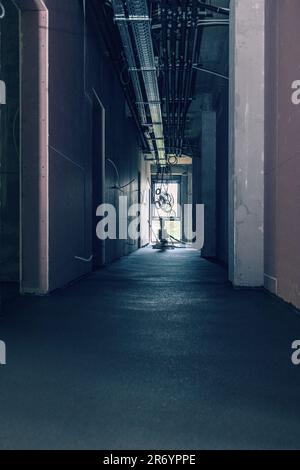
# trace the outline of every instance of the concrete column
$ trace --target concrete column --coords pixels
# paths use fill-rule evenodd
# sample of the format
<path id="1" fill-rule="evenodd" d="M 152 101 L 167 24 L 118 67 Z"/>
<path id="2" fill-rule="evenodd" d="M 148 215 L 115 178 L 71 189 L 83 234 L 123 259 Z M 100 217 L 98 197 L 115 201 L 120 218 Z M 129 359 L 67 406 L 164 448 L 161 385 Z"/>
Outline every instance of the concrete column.
<path id="1" fill-rule="evenodd" d="M 49 291 L 49 207 L 48 186 L 49 172 L 48 137 L 49 133 L 48 124 L 48 12 L 42 0 L 13 0 L 20 11 L 21 51 L 21 131 L 20 139 L 21 145 L 21 238 L 20 246 L 21 256 L 21 293 L 44 294 Z"/>
<path id="2" fill-rule="evenodd" d="M 202 250 L 202 255 L 206 257 L 216 257 L 216 112 L 209 110 L 202 111 L 202 133 L 201 156 L 201 200 L 205 207 L 205 227 L 204 225 L 205 237 L 204 246 Z"/>
<path id="3" fill-rule="evenodd" d="M 231 10 L 230 33 L 230 90 L 229 113 L 229 276 L 234 285 L 254 287 L 263 285 L 264 227 L 264 51 L 265 29 L 265 0 L 232 0 L 230 6 Z"/>

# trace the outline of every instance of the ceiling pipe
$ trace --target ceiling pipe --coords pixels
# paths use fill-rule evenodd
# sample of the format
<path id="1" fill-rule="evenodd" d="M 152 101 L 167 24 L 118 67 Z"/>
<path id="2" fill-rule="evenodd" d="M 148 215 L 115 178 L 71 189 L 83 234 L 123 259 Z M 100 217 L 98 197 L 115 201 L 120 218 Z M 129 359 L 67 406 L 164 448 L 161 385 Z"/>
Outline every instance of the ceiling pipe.
<path id="1" fill-rule="evenodd" d="M 198 5 L 208 10 L 222 15 L 229 16 L 230 14 L 230 9 L 222 7 L 215 6 L 215 5 L 208 4 L 204 3 L 206 2 L 198 1 Z"/>
<path id="2" fill-rule="evenodd" d="M 150 17 L 146 0 L 127 0 L 125 5 L 123 0 L 112 0 L 115 21 L 119 28 L 131 76 L 136 93 L 137 102 L 140 108 L 141 119 L 144 126 L 148 120 L 145 109 L 146 105 L 149 110 L 152 122 L 151 127 L 151 131 L 155 145 L 153 152 L 156 152 L 156 158 L 159 159 L 165 158 L 164 137 L 161 107 L 160 97 L 157 78 L 157 73 L 152 41 Z M 145 90 L 146 100 L 143 100 L 142 88 Z M 137 59 L 135 54 L 133 50 L 137 50 Z M 159 145 L 156 144 L 156 139 L 160 141 Z"/>

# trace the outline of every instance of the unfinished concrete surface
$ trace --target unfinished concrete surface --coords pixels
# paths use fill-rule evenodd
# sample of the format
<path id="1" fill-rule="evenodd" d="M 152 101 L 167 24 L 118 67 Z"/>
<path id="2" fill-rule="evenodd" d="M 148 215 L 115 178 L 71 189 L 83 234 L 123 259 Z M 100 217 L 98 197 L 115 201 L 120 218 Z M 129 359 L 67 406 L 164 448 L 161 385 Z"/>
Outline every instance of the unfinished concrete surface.
<path id="1" fill-rule="evenodd" d="M 0 283 L 4 282 L 15 283 L 19 282 L 19 158 L 18 120 L 19 112 L 19 56 L 18 11 L 10 0 L 4 0 L 3 4 L 6 14 L 6 22 L 1 21 L 0 28 L 1 39 L 0 44 L 0 67 L 1 91 L 6 92 L 4 97 L 1 93 L 0 106 Z"/>
<path id="2" fill-rule="evenodd" d="M 265 0 L 235 0 L 230 3 L 231 8 L 230 31 L 230 89 L 229 112 L 229 276 L 234 285 L 254 287 L 263 286 L 264 280 L 264 150 L 264 56 L 265 34 Z"/>
<path id="3" fill-rule="evenodd" d="M 200 258 L 196 251 L 180 250 L 170 253 L 143 249 L 65 290 L 45 298 L 20 298 L 10 306 L 1 322 L 1 337 L 7 344 L 7 365 L 1 370 L 0 447 L 4 449 L 243 449 L 300 449 L 299 397 L 300 377 L 299 369 L 291 364 L 291 342 L 300 335 L 300 317 L 292 308 L 262 291 L 235 291 L 230 287 L 223 269 Z"/>
<path id="4" fill-rule="evenodd" d="M 128 196 L 128 205 L 138 202 L 139 194 L 148 191 L 149 168 L 142 159 L 137 128 L 127 107 L 123 89 L 97 28 L 91 3 L 54 0 L 14 0 L 20 11 L 21 49 L 21 183 L 22 189 L 21 212 L 21 293 L 46 294 L 91 271 L 93 267 L 93 261 L 98 259 L 93 242 L 97 222 L 95 216 L 98 205 L 104 202 L 113 204 L 118 210 L 120 194 Z M 104 262 L 108 263 L 138 248 L 138 243 L 132 243 L 127 240 L 108 240 L 105 247 Z M 142 245 L 149 242 L 148 221 L 143 216 Z M 97 178 L 94 163 L 96 159 L 104 169 L 105 174 Z M 104 136 L 105 142 L 103 149 L 95 144 L 95 134 Z M 104 110 L 102 122 L 98 121 L 95 111 L 96 104 Z M 149 197 L 142 210 L 148 213 Z M 96 186 L 104 197 L 100 197 L 95 191 Z M 117 187 L 121 185 L 126 186 L 122 193 Z"/>

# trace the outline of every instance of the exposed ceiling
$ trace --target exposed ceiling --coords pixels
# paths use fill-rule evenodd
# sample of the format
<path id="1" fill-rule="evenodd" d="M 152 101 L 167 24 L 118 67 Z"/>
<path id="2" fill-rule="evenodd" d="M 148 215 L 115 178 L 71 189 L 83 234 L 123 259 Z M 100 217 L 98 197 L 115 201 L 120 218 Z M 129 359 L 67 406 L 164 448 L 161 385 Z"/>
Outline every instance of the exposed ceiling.
<path id="1" fill-rule="evenodd" d="M 124 62 L 122 74 L 124 83 L 124 65 L 131 88 L 130 97 L 134 96 L 135 103 L 131 103 L 136 112 L 147 147 L 143 150 L 148 154 L 148 158 L 164 164 L 168 161 L 168 157 L 179 159 L 183 156 L 195 156 L 198 150 L 201 137 L 201 111 L 212 107 L 216 108 L 220 94 L 228 89 L 228 74 L 229 0 L 110 0 L 106 0 L 114 7 L 114 19 L 122 47 L 121 55 Z"/>

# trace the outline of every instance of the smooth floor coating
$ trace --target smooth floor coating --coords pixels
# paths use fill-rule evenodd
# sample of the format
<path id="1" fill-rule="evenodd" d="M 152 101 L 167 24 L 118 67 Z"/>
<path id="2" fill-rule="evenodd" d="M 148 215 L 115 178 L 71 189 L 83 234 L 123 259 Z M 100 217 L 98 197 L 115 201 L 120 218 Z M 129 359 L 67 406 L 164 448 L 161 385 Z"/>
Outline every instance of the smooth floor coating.
<path id="1" fill-rule="evenodd" d="M 297 311 L 263 291 L 234 290 L 226 280 L 226 272 L 220 267 L 202 259 L 197 252 L 182 249 L 175 252 L 160 252 L 144 249 L 47 298 L 19 298 L 9 305 L 0 321 L 0 338 L 7 344 L 7 365 L 0 368 L 0 449 L 215 449 L 300 448 L 300 368 L 291 364 L 291 343 L 300 337 L 300 317 Z"/>

